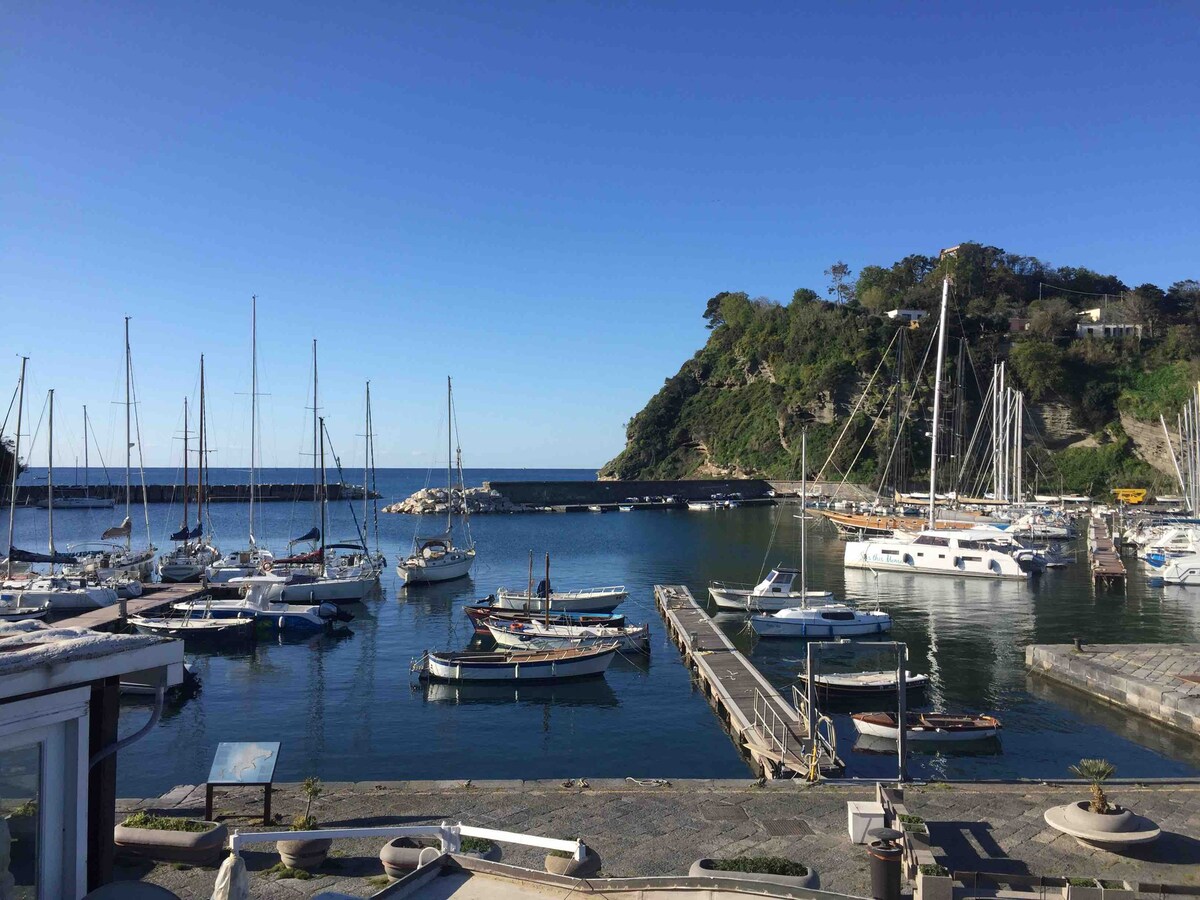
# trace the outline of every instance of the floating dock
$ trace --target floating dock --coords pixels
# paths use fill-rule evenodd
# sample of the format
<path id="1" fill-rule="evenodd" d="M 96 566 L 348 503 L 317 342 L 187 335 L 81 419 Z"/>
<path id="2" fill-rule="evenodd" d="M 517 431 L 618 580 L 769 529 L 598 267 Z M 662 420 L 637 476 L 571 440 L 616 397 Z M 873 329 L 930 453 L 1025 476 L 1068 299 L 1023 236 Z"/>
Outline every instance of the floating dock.
<path id="1" fill-rule="evenodd" d="M 113 630 L 122 625 L 128 615 L 137 615 L 160 610 L 174 603 L 185 602 L 202 596 L 208 591 L 197 584 L 146 584 L 141 597 L 119 601 L 115 604 L 54 622 L 56 627 L 73 627 L 103 630 Z"/>
<path id="2" fill-rule="evenodd" d="M 1026 648 L 1026 665 L 1034 673 L 1077 689 L 1117 706 L 1169 725 L 1200 738 L 1200 644 L 1119 644 L 1115 645 L 1082 645 L 1081 650 L 1071 645 L 1031 645 Z"/>
<path id="3" fill-rule="evenodd" d="M 845 765 L 836 754 L 836 741 L 831 726 L 824 732 L 814 723 L 816 750 L 806 720 L 733 644 L 683 585 L 655 585 L 655 602 L 664 620 L 667 633 L 680 651 L 684 663 L 694 672 L 696 681 L 739 747 L 768 779 L 841 775 Z"/>
<path id="4" fill-rule="evenodd" d="M 1110 535 L 1108 524 L 1101 517 L 1092 517 L 1088 524 L 1088 542 L 1090 566 L 1094 582 L 1098 584 L 1117 584 L 1124 585 L 1126 577 L 1125 566 Z"/>

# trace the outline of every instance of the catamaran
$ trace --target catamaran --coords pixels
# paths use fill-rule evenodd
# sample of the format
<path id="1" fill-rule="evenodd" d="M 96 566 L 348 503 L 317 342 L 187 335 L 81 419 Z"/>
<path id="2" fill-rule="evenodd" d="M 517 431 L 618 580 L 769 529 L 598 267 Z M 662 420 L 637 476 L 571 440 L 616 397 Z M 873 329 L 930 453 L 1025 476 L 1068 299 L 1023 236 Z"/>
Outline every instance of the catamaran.
<path id="1" fill-rule="evenodd" d="M 460 485 L 461 515 L 469 544 L 463 549 L 455 545 L 453 533 L 455 508 L 452 469 L 454 458 L 451 452 L 453 437 L 453 400 L 451 378 L 447 376 L 447 522 L 445 531 L 437 534 L 415 536 L 411 554 L 397 565 L 397 574 L 407 584 L 441 582 L 467 576 L 475 559 L 476 553 L 469 531 L 469 511 L 466 499 L 465 484 L 462 477 L 461 447 L 457 456 Z"/>

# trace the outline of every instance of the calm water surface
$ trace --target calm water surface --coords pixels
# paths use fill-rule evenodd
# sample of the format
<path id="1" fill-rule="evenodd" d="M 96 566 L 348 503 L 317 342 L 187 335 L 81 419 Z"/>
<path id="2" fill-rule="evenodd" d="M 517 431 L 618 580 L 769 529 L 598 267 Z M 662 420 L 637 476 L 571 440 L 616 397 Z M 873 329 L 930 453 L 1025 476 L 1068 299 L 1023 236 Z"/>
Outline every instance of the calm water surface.
<path id="1" fill-rule="evenodd" d="M 574 777 L 741 777 L 750 773 L 667 641 L 651 595 L 654 583 L 685 583 L 700 599 L 709 580 L 754 581 L 764 564 L 798 563 L 799 525 L 794 504 L 703 513 L 682 510 L 478 517 L 470 524 L 480 552 L 472 580 L 404 590 L 389 567 L 379 596 L 351 609 L 356 617 L 342 632 L 295 643 L 261 642 L 245 653 L 187 653 L 204 684 L 200 695 L 166 711 L 158 728 L 120 757 L 119 790 L 123 796 L 154 795 L 174 785 L 203 781 L 219 740 L 281 740 L 278 781 L 315 774 L 328 780 Z M 1158 777 L 1200 774 L 1200 743 L 1025 675 L 1023 646 L 1033 642 L 1200 641 L 1200 594 L 1148 586 L 1133 560 L 1128 593 L 1093 590 L 1084 564 L 1052 572 L 1028 585 L 845 571 L 841 565 L 842 545 L 824 525 L 811 523 L 809 583 L 860 603 L 879 603 L 895 617 L 894 639 L 908 643 L 911 671 L 931 674 L 926 706 L 940 710 L 993 712 L 1006 723 L 1001 741 L 964 755 L 917 755 L 911 765 L 912 774 L 952 778 L 1061 777 L 1080 755 L 1102 755 L 1117 763 L 1120 776 Z M 461 606 L 500 587 L 526 583 L 529 550 L 551 553 L 554 579 L 562 587 L 624 583 L 631 595 L 621 609 L 635 622 L 650 621 L 654 640 L 650 658 L 617 659 L 602 679 L 545 688 L 420 686 L 409 666 L 425 649 L 464 648 L 473 634 Z M 721 617 L 721 625 L 776 685 L 788 687 L 803 664 L 806 644 L 799 640 L 752 642 L 739 617 Z M 275 550 L 311 526 L 312 512 L 306 504 L 261 504 L 256 536 Z M 895 773 L 894 757 L 855 747 L 855 734 L 843 711 L 834 716 L 849 776 L 874 777 Z M 56 543 L 92 539 L 120 518 L 120 511 L 56 511 Z M 211 507 L 218 544 L 227 550 L 245 544 L 247 508 L 223 504 Z M 381 544 L 392 565 L 420 523 L 413 517 L 380 515 Z M 466 473 L 470 484 L 493 479 L 591 479 L 592 471 L 480 470 Z M 426 484 L 425 470 L 380 471 L 379 486 L 386 499 L 404 497 Z M 17 512 L 18 545 L 34 548 L 45 544 L 45 511 L 22 509 Z M 160 549 L 179 521 L 179 507 L 151 506 L 151 533 Z M 330 507 L 330 538 L 349 537 L 355 529 L 345 504 Z M 145 707 L 130 702 L 122 715 L 122 734 L 140 727 Z M 887 654 L 867 653 L 860 661 L 873 667 L 894 665 Z M 830 669 L 849 666 L 850 656 L 840 651 L 822 663 Z M 213 483 L 233 483 L 245 475 L 214 469 Z M 277 472 L 263 480 L 294 481 L 295 472 Z M 148 481 L 172 481 L 173 473 L 148 473 Z"/>

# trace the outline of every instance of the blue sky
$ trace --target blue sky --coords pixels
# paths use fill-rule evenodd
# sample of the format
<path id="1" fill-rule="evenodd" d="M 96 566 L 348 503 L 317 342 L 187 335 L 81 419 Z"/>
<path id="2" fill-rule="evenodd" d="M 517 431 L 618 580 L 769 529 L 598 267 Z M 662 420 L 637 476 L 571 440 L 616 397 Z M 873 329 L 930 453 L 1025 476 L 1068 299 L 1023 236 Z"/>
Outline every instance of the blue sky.
<path id="1" fill-rule="evenodd" d="M 246 463 L 249 295 L 258 294 L 266 464 L 293 465 L 303 444 L 311 338 L 320 340 L 324 408 L 336 447 L 349 457 L 360 439 L 363 381 L 372 379 L 380 465 L 425 465 L 437 451 L 444 375 L 456 376 L 465 461 L 476 466 L 598 466 L 623 446 L 623 424 L 706 338 L 700 315 L 708 296 L 727 288 L 786 301 L 797 286 L 825 290 L 824 268 L 840 257 L 856 269 L 971 239 L 1115 274 L 1132 284 L 1197 277 L 1200 83 L 1195 65 L 1200 9 L 1194 4 L 947 4 L 355 3 L 15 3 L 0 10 L 0 292 L 5 318 L 0 373 L 11 386 L 20 352 L 31 356 L 31 392 L 57 387 L 64 455 L 78 445 L 77 406 L 88 402 L 104 449 L 118 448 L 122 315 L 131 315 L 147 464 L 171 462 L 183 395 L 194 394 L 198 353 L 207 353 L 216 466 Z"/>

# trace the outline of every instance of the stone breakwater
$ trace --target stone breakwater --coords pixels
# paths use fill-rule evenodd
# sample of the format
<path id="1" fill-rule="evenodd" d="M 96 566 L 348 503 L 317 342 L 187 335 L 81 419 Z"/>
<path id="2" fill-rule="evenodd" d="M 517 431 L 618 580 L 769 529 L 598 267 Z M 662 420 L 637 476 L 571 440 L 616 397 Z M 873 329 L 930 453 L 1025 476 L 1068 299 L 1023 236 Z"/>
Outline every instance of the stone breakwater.
<path id="1" fill-rule="evenodd" d="M 466 489 L 465 493 L 457 488 L 452 491 L 452 496 L 448 498 L 446 489 L 436 488 L 422 489 L 404 500 L 381 508 L 383 512 L 422 515 L 445 515 L 448 511 L 448 503 L 452 503 L 454 512 L 459 513 L 463 511 L 465 498 L 466 510 L 471 514 L 517 513 L 530 511 L 526 506 L 514 503 L 496 491 L 481 487 Z"/>

